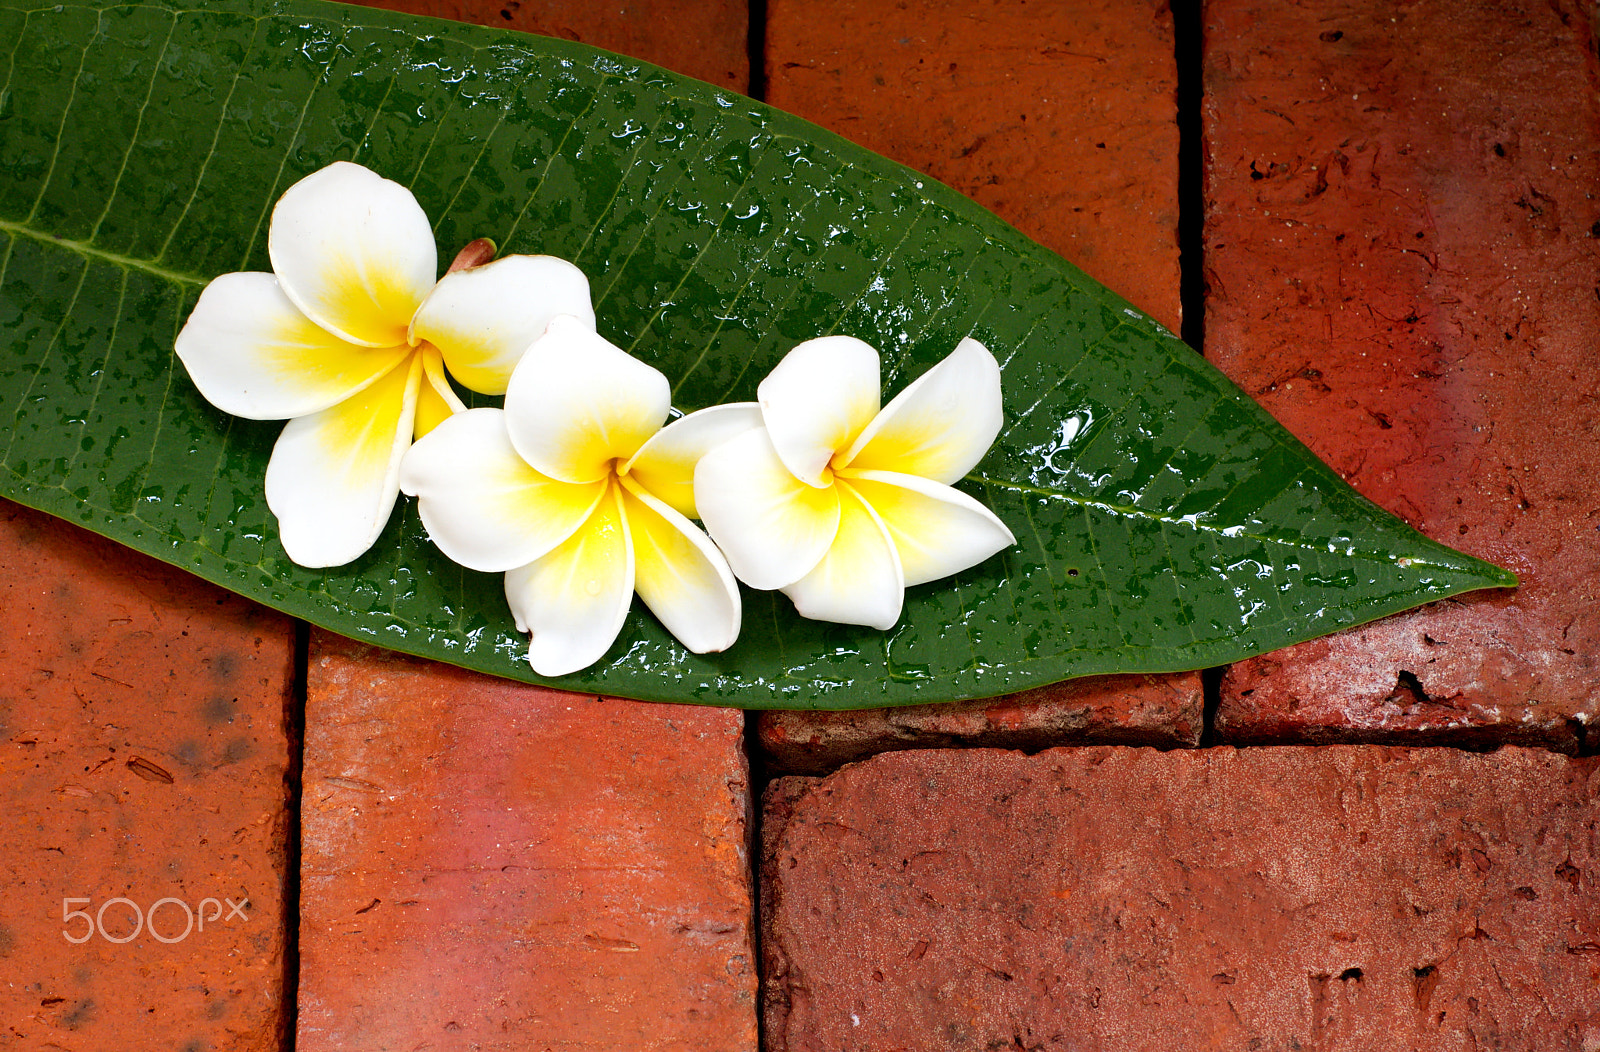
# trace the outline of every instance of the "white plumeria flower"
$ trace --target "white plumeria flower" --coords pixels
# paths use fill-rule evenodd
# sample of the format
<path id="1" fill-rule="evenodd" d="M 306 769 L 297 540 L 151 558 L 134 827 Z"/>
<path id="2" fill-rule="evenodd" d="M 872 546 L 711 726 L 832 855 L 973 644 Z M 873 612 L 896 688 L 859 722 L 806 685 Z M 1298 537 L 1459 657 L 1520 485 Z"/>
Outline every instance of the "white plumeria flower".
<path id="1" fill-rule="evenodd" d="M 1002 424 L 1000 373 L 994 358 L 980 342 L 969 338 L 880 410 L 879 358 L 872 346 L 852 337 L 834 336 L 810 340 L 794 348 L 757 388 L 762 425 L 709 450 L 696 467 L 694 492 L 702 520 L 740 579 L 757 589 L 782 589 L 803 617 L 888 629 L 899 620 L 906 586 L 932 581 L 971 566 L 1016 542 L 1010 530 L 982 504 L 950 486 L 981 460 Z"/>
<path id="2" fill-rule="evenodd" d="M 201 395 L 222 410 L 249 419 L 289 419 L 274 448 L 264 481 L 268 505 L 278 519 L 282 545 L 292 561 L 311 568 L 344 564 L 366 552 L 386 524 L 397 497 L 399 463 L 413 439 L 465 408 L 445 377 L 446 368 L 466 386 L 486 394 L 502 394 L 518 357 L 558 313 L 578 316 L 594 326 L 587 279 L 574 265 L 549 256 L 512 256 L 437 278 L 437 253 L 429 220 L 409 190 L 357 164 L 337 162 L 290 186 L 274 208 L 267 243 L 273 271 L 222 274 L 205 288 L 174 346 Z"/>
<path id="3" fill-rule="evenodd" d="M 621 631 L 634 591 L 683 645 L 697 654 L 724 650 L 736 640 L 742 619 L 738 586 L 722 554 L 695 524 L 693 469 L 704 450 L 760 424 L 754 404 L 713 407 L 662 426 L 670 412 L 670 387 L 664 375 L 598 336 L 589 323 L 561 316 L 526 351 L 511 378 L 503 410 L 475 409 L 450 418 L 413 446 L 401 464 L 401 488 L 417 498 L 420 516 L 431 538 L 449 558 L 473 570 L 506 573 L 505 590 L 519 631 L 531 632 L 529 663 L 542 676 L 560 676 L 583 669 L 601 659 Z"/>

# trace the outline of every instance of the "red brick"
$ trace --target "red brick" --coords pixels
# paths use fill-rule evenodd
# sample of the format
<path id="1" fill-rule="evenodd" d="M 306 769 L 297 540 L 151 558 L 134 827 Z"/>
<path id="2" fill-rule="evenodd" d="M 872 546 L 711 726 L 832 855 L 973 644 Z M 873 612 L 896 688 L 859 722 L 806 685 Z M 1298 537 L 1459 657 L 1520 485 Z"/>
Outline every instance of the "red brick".
<path id="1" fill-rule="evenodd" d="M 1478 612 L 1471 606 L 1442 605 L 1236 664 L 1224 672 L 1215 726 L 1220 740 L 1239 744 L 1367 742 L 1422 742 L 1480 748 L 1505 743 L 1579 751 L 1590 710 L 1561 706 L 1561 698 L 1544 693 L 1568 675 L 1539 676 L 1526 659 L 1499 642 L 1506 612 L 1500 603 Z M 1448 653 L 1451 641 L 1466 639 L 1468 653 Z"/>
<path id="2" fill-rule="evenodd" d="M 643 59 L 671 70 L 741 92 L 749 91 L 748 5 L 740 0 L 626 0 L 620 3 L 597 3 L 592 0 L 353 0 L 364 5 L 558 37 Z"/>
<path id="3" fill-rule="evenodd" d="M 741 713 L 732 710 L 628 702 L 525 686 L 400 656 L 315 632 L 309 672 L 302 823 L 299 1048 L 303 1052 L 420 1048 L 754 1051 L 756 1038 L 746 819 L 749 804 Z"/>
<path id="4" fill-rule="evenodd" d="M 935 0 L 923 3 L 888 3 L 881 0 L 769 0 L 766 57 L 769 101 L 955 187 L 1063 255 L 1176 331 L 1180 316 L 1178 293 L 1176 73 L 1171 12 L 1165 0 L 1083 0 L 1029 4 L 1015 0 Z"/>
<path id="5" fill-rule="evenodd" d="M 1129 4 L 1090 0 L 1044 5 L 953 0 L 911 5 L 854 0 L 770 0 L 766 60 L 769 101 L 950 184 L 1129 297 L 1175 331 L 1179 324 L 1176 175 L 1175 72 L 1171 12 L 1165 3 Z M 820 772 L 877 751 L 962 743 L 1031 748 L 1078 743 L 1195 744 L 1201 724 L 1198 679 L 1191 677 L 1096 680 L 980 703 L 842 713 L 762 713 L 757 722 L 759 740 L 778 770 Z"/>
<path id="6" fill-rule="evenodd" d="M 1591 1052 L 1600 1039 L 1600 761 L 1512 747 L 1489 755 L 1434 749 L 1337 746 L 1207 750 L 1059 749 L 1032 756 L 985 750 L 941 750 L 883 755 L 825 778 L 773 782 L 764 816 L 765 1025 L 769 1052 L 1030 1049 L 1299 1049 L 1437 1052 L 1487 1048 Z"/>
<path id="7" fill-rule="evenodd" d="M 1204 701 L 1198 672 L 1173 676 L 1120 676 L 1090 677 L 989 700 L 898 708 L 831 712 L 773 711 L 759 713 L 756 723 L 758 741 L 771 770 L 777 773 L 822 774 L 875 753 L 892 750 L 938 748 L 956 744 L 1035 751 L 1058 745 L 1107 744 L 1172 746 L 1198 746 L 1203 724 Z"/>
<path id="8" fill-rule="evenodd" d="M 1515 593 L 1468 596 L 1236 668 L 1225 681 L 1218 724 L 1231 739 L 1440 741 L 1463 735 L 1574 747 L 1577 727 L 1600 716 L 1600 533 L 1600 400 L 1593 348 L 1600 333 L 1600 253 L 1591 229 L 1600 217 L 1600 102 L 1588 8 L 1573 3 L 1461 1 L 1406 7 L 1366 0 L 1327 3 L 1220 0 L 1206 5 L 1207 354 L 1369 498 L 1440 540 L 1513 569 L 1524 582 Z"/>
<path id="9" fill-rule="evenodd" d="M 78 1049 L 137 1047 L 277 1050 L 284 1025 L 285 889 L 290 745 L 285 716 L 292 702 L 294 631 L 290 620 L 57 519 L 0 501 L 0 800 L 4 800 L 0 885 L 7 890 L 0 908 L 0 1047 Z M 161 899 L 178 899 L 155 910 L 158 939 L 145 927 L 123 945 L 97 934 L 76 945 L 88 921 L 63 922 L 64 910 L 99 911 L 115 898 L 104 914 L 104 929 L 115 939 L 134 933 L 133 907 L 146 917 Z M 208 897 L 219 901 L 202 909 L 209 926 L 183 935 L 187 919 Z M 223 900 L 249 904 L 236 916 Z"/>

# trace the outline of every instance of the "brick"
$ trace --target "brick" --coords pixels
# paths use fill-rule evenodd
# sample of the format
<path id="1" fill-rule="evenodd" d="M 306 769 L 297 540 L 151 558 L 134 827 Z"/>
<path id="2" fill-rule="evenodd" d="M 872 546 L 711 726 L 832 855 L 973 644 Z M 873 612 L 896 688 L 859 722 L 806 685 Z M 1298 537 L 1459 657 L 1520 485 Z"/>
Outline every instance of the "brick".
<path id="1" fill-rule="evenodd" d="M 353 0 L 364 5 L 558 37 L 643 59 L 671 70 L 741 92 L 749 91 L 748 8 L 742 0 L 628 0 L 622 3 L 596 3 L 591 0 Z"/>
<path id="2" fill-rule="evenodd" d="M 1523 637 L 1520 649 L 1502 641 L 1518 627 L 1512 604 L 1470 600 L 1439 605 L 1235 664 L 1223 673 L 1215 722 L 1218 740 L 1237 744 L 1370 742 L 1445 744 L 1472 749 L 1510 743 L 1576 753 L 1582 748 L 1594 714 L 1582 697 L 1548 693 L 1571 683 L 1573 670 L 1529 667 L 1540 651 Z M 1568 665 L 1587 664 L 1589 656 L 1562 655 Z"/>
<path id="3" fill-rule="evenodd" d="M 1512 747 L 1487 755 L 1441 749 L 1334 746 L 1203 750 L 1059 749 L 1032 756 L 987 750 L 905 752 L 879 756 L 822 779 L 781 779 L 769 789 L 764 819 L 765 1026 L 769 1052 L 907 1049 L 1221 1049 L 1594 1050 L 1600 1038 L 1600 761 Z"/>
<path id="4" fill-rule="evenodd" d="M 755 987 L 746 834 L 748 788 L 740 712 L 722 709 L 636 703 L 524 686 L 314 633 L 309 671 L 302 824 L 299 1049 L 305 1052 L 422 1048 L 751 1051 L 756 1047 Z"/>
<path id="5" fill-rule="evenodd" d="M 0 883 L 7 891 L 0 905 L 0 1047 L 82 1049 L 126 1046 L 183 1049 L 277 1050 L 283 1037 L 290 738 L 286 720 L 293 700 L 294 627 L 290 620 L 60 520 L 0 500 L 0 797 L 4 802 Z M 78 945 L 89 921 L 62 922 L 66 909 L 103 917 L 103 929 Z M 191 928 L 195 911 L 208 923 Z M 153 915 L 157 939 L 143 921 Z M 237 915 L 222 900 L 244 905 Z"/>
<path id="6" fill-rule="evenodd" d="M 1175 331 L 1179 325 L 1176 80 L 1171 12 L 1166 3 L 1113 3 L 1095 0 L 1032 6 L 952 0 L 910 5 L 853 0 L 769 0 L 766 62 L 768 100 L 957 188 L 1134 301 Z M 757 720 L 758 740 L 775 770 L 818 773 L 880 750 L 966 744 L 1030 748 L 1079 743 L 1195 744 L 1202 724 L 1198 678 L 1190 676 L 1096 679 L 978 703 L 840 713 L 762 713 Z"/>
<path id="7" fill-rule="evenodd" d="M 997 0 L 945 0 L 893 4 L 875 0 L 768 0 L 766 63 L 768 101 L 934 177 L 978 201 L 1147 311 L 1175 332 L 1179 327 L 1176 77 L 1171 11 L 1165 0 L 1076 0 L 1044 4 Z"/>
<path id="8" fill-rule="evenodd" d="M 1110 676 L 1079 679 L 997 698 L 962 703 L 832 712 L 772 711 L 759 713 L 756 722 L 757 739 L 770 772 L 789 774 L 823 774 L 876 753 L 890 750 L 941 748 L 956 744 L 1037 751 L 1056 745 L 1110 744 L 1176 747 L 1198 745 L 1203 725 L 1203 690 L 1198 672 L 1171 676 Z"/>
<path id="9" fill-rule="evenodd" d="M 1443 3 L 1407 8 L 1365 0 L 1329 3 L 1219 0 L 1206 5 L 1207 354 L 1365 495 L 1430 535 L 1518 572 L 1523 584 L 1515 592 L 1464 597 L 1238 666 L 1224 680 L 1217 727 L 1232 741 L 1537 742 L 1570 751 L 1600 714 L 1600 517 L 1600 410 L 1593 350 L 1600 323 L 1596 185 L 1600 185 L 1600 103 L 1588 8 L 1570 2 Z"/>

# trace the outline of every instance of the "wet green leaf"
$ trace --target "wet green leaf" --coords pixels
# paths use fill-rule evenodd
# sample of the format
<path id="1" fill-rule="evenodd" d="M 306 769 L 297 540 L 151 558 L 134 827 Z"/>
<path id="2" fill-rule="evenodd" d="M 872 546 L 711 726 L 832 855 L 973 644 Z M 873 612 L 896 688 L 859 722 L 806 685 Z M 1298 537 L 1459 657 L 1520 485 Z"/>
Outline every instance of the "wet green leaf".
<path id="1" fill-rule="evenodd" d="M 443 260 L 472 237 L 491 236 L 508 252 L 548 252 L 576 260 L 592 279 L 603 334 L 665 371 L 683 410 L 744 397 L 792 344 L 826 332 L 858 335 L 884 352 L 886 397 L 973 334 L 1003 362 L 1008 424 L 994 450 L 963 484 L 1014 528 L 1019 546 L 953 579 L 911 589 L 902 623 L 890 633 L 801 621 L 781 596 L 747 592 L 743 637 L 726 655 L 688 656 L 638 605 L 607 660 L 561 685 L 634 697 L 764 707 L 854 707 L 987 696 L 1090 672 L 1178 670 L 1219 664 L 1470 589 L 1514 583 L 1509 574 L 1427 540 L 1359 497 L 1208 364 L 1137 310 L 958 194 L 797 119 L 703 84 L 575 44 L 332 5 L 250 2 L 47 6 L 0 3 L 0 392 L 15 418 L 0 444 L 0 493 L 89 527 L 263 602 L 355 638 L 531 681 L 496 577 L 456 569 L 429 546 L 407 501 L 371 553 L 348 568 L 313 573 L 285 560 L 262 495 L 263 468 L 280 425 L 233 420 L 202 401 L 171 354 L 172 340 L 207 279 L 234 269 L 266 269 L 265 226 L 275 198 L 304 173 L 352 158 L 411 187 L 435 223 Z"/>

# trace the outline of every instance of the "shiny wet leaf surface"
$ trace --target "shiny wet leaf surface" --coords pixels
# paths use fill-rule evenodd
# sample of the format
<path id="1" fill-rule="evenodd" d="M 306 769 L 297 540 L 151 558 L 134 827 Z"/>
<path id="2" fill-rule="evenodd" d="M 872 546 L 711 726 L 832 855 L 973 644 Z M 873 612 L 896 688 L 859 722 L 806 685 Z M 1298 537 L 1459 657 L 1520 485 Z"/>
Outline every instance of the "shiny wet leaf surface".
<path id="1" fill-rule="evenodd" d="M 996 511 L 1019 545 L 954 578 L 910 589 L 901 623 L 888 633 L 799 620 L 783 596 L 746 591 L 743 636 L 725 655 L 689 656 L 638 604 L 606 659 L 560 685 L 631 697 L 764 707 L 858 707 L 993 695 L 1072 676 L 1115 671 L 1167 671 L 1220 664 L 1462 591 L 1513 583 L 1509 574 L 1429 541 L 1358 496 L 1211 366 L 1141 313 L 953 191 L 806 123 L 724 91 L 576 44 L 328 4 L 224 2 L 193 7 L 0 7 L 0 396 L 14 411 L 0 448 L 0 493 L 81 524 L 336 632 L 502 675 L 533 680 L 496 576 L 460 570 L 437 553 L 405 500 L 370 554 L 330 573 L 300 569 L 284 556 L 262 494 L 263 467 L 281 425 L 232 419 L 204 403 L 171 353 L 172 340 L 207 280 L 226 271 L 268 268 L 264 236 L 273 201 L 299 177 L 335 160 L 355 160 L 411 187 L 432 220 L 444 259 L 473 238 L 490 237 L 507 253 L 550 253 L 574 260 L 589 275 L 602 334 L 668 374 L 680 410 L 753 397 L 757 383 L 794 343 L 831 332 L 859 336 L 883 352 L 885 400 L 971 335 L 991 348 L 1003 367 L 1007 422 L 995 447 L 960 486 Z"/>

